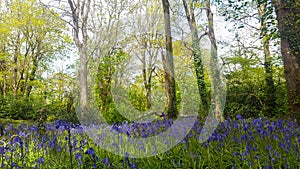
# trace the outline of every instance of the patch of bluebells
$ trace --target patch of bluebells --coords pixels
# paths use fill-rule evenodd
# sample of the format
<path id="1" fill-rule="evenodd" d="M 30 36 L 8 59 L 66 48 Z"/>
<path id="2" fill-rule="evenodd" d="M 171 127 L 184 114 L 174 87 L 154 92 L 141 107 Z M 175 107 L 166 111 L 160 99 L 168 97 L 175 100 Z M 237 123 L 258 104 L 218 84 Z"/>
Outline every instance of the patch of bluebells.
<path id="1" fill-rule="evenodd" d="M 99 148 L 96 143 L 89 139 L 82 126 L 77 125 L 62 121 L 58 121 L 54 123 L 45 124 L 45 132 L 40 131 L 36 126 L 30 126 L 23 124 L 16 127 L 10 124 L 6 125 L 4 131 L 4 137 L 1 137 L 0 146 L 0 164 L 2 168 L 41 168 L 54 165 L 64 165 L 68 164 L 74 168 L 114 168 L 127 167 L 132 169 L 149 167 L 145 165 L 152 164 L 146 160 L 153 160 L 153 163 L 159 163 L 166 168 L 172 167 L 187 168 L 200 161 L 211 156 L 211 160 L 227 161 L 229 166 L 233 168 L 249 168 L 250 165 L 253 168 L 295 168 L 300 162 L 299 158 L 300 138 L 300 129 L 297 123 L 285 120 L 272 120 L 260 118 L 254 119 L 244 119 L 240 114 L 233 119 L 228 118 L 219 124 L 219 126 L 213 133 L 207 141 L 201 144 L 199 142 L 202 129 L 201 123 L 197 121 L 184 139 L 180 141 L 176 147 L 163 154 L 163 158 L 156 159 L 156 157 L 143 159 L 136 159 L 131 156 L 130 152 L 126 152 L 123 157 L 117 157 Z M 131 138 L 144 138 L 157 135 L 166 130 L 173 125 L 173 121 L 167 119 L 150 122 L 138 123 L 128 123 L 118 124 L 110 126 L 110 131 L 117 134 L 121 133 Z M 140 142 L 136 148 L 145 151 L 147 147 Z M 101 128 L 101 126 L 91 125 L 90 128 Z M 172 159 L 169 163 L 163 159 Z M 118 147 L 117 142 L 112 145 Z M 182 155 L 181 159 L 177 158 Z"/>

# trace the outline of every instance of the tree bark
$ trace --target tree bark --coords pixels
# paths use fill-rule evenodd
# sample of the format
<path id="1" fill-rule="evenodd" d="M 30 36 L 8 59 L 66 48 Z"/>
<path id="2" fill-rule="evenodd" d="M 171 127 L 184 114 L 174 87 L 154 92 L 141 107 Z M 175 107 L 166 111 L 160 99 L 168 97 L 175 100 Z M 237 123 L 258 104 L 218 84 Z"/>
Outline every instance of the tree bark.
<path id="1" fill-rule="evenodd" d="M 13 93 L 14 97 L 17 97 L 19 87 L 18 74 L 18 63 L 19 51 L 20 35 L 21 34 L 17 33 L 17 37 L 14 46 L 15 44 L 14 49 L 14 57 L 13 61 L 14 65 L 13 72 Z"/>
<path id="2" fill-rule="evenodd" d="M 187 20 L 189 24 L 190 29 L 192 36 L 192 50 L 194 61 L 195 71 L 197 80 L 198 90 L 200 97 L 201 101 L 200 106 L 200 112 L 206 114 L 204 113 L 208 111 L 208 98 L 205 80 L 204 79 L 204 72 L 202 60 L 201 56 L 200 41 L 200 40 L 196 26 L 196 22 L 195 18 L 193 4 L 192 6 L 193 1 L 191 0 L 190 0 L 189 4 L 189 8 L 186 0 L 182 0 L 186 15 Z"/>
<path id="3" fill-rule="evenodd" d="M 146 92 L 146 105 L 147 110 L 151 109 L 151 91 L 152 85 L 151 87 L 152 74 L 152 70 L 150 66 L 150 64 L 148 69 L 146 69 L 146 57 L 145 55 L 147 54 L 144 54 L 142 62 L 143 66 L 143 70 L 142 71 L 144 84 Z M 148 72 L 148 76 L 147 74 Z"/>
<path id="4" fill-rule="evenodd" d="M 265 61 L 264 65 L 265 71 L 265 79 L 266 85 L 265 83 L 266 95 L 265 101 L 266 105 L 266 112 L 271 116 L 275 115 L 276 101 L 276 97 L 275 93 L 276 91 L 273 78 L 272 67 L 272 60 L 270 52 L 269 39 L 267 31 L 267 28 L 266 17 L 264 16 L 266 12 L 267 4 L 268 3 L 264 2 L 260 4 L 258 4 L 258 13 L 261 20 L 260 30 L 262 35 L 262 41 L 264 52 L 264 57 Z"/>
<path id="5" fill-rule="evenodd" d="M 284 71 L 286 80 L 288 99 L 288 107 L 291 117 L 296 118 L 299 122 L 300 118 L 300 22 L 299 24 L 300 18 L 300 4 L 298 0 L 273 0 L 274 5 L 277 18 L 281 42 L 281 52 L 284 65 Z"/>
<path id="6" fill-rule="evenodd" d="M 6 74 L 7 68 L 5 60 L 0 60 L 0 72 L 3 72 L 2 78 L 3 80 L 1 84 L 1 93 L 4 98 L 6 95 L 6 82 L 7 84 L 6 79 Z M 5 51 L 4 49 L 3 51 Z"/>
<path id="7" fill-rule="evenodd" d="M 73 37 L 77 48 L 78 48 L 80 59 L 80 70 L 79 68 L 80 74 L 79 78 L 80 86 L 80 105 L 82 109 L 84 109 L 88 107 L 88 96 L 87 75 L 87 66 L 88 62 L 87 49 L 87 41 L 88 37 L 87 32 L 87 23 L 88 17 L 90 10 L 90 6 L 91 0 L 86 0 L 82 2 L 79 0 L 76 1 L 68 0 L 69 5 L 71 9 L 72 14 L 73 28 Z M 82 37 L 79 36 L 81 35 Z"/>
<path id="8" fill-rule="evenodd" d="M 208 22 L 208 34 L 211 44 L 211 54 L 210 65 L 212 77 L 212 90 L 213 88 L 212 95 L 212 106 L 214 106 L 213 109 L 215 112 L 215 118 L 219 119 L 224 120 L 220 111 L 222 98 L 218 97 L 221 95 L 222 96 L 221 92 L 224 92 L 220 89 L 222 89 L 221 72 L 220 70 L 221 68 L 218 63 L 217 41 L 216 41 L 214 29 L 214 24 L 213 13 L 212 13 L 210 4 L 210 0 L 207 0 L 206 3 L 206 11 Z"/>
<path id="9" fill-rule="evenodd" d="M 165 40 L 166 48 L 166 52 L 165 56 L 163 53 L 162 57 L 163 65 L 164 68 L 165 86 L 167 98 L 167 109 L 166 113 L 168 118 L 176 118 L 178 113 L 177 108 L 176 94 L 176 90 L 174 72 L 173 52 L 172 43 L 171 31 L 170 20 L 170 10 L 169 1 L 167 0 L 162 0 L 163 7 L 164 13 L 166 41 Z"/>

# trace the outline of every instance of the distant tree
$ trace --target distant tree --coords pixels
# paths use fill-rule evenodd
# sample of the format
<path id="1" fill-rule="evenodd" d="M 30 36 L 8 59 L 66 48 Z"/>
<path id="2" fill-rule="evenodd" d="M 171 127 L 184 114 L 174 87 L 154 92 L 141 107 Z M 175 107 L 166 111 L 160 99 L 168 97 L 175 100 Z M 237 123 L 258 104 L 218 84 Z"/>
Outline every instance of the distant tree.
<path id="1" fill-rule="evenodd" d="M 0 60 L 1 64 L 0 68 L 1 74 L 0 82 L 3 95 L 5 95 L 10 91 L 16 98 L 24 96 L 28 98 L 30 96 L 33 89 L 37 83 L 37 77 L 40 76 L 41 70 L 47 69 L 49 62 L 53 61 L 59 53 L 66 49 L 68 38 L 63 32 L 66 28 L 66 24 L 53 15 L 54 12 L 42 6 L 35 0 L 29 0 L 17 1 L 13 0 L 6 4 L 7 10 L 3 10 L 1 14 L 2 16 L 0 21 L 1 31 L 3 33 L 0 40 L 1 41 Z"/>
<path id="2" fill-rule="evenodd" d="M 159 26 L 163 23 L 162 15 L 160 14 L 161 10 L 159 10 L 161 3 L 158 1 L 144 1 L 140 4 L 140 8 L 145 7 L 146 10 L 136 14 L 138 18 L 134 18 L 134 31 L 133 35 L 134 39 L 134 46 L 132 51 L 132 55 L 136 56 L 142 64 L 142 68 L 141 70 L 146 97 L 146 107 L 148 110 L 151 108 L 153 81 L 155 74 L 155 70 L 158 66 L 158 58 L 161 53 L 163 37 L 162 36 L 163 31 L 163 27 Z M 158 10 L 153 10 L 154 8 L 158 8 Z"/>

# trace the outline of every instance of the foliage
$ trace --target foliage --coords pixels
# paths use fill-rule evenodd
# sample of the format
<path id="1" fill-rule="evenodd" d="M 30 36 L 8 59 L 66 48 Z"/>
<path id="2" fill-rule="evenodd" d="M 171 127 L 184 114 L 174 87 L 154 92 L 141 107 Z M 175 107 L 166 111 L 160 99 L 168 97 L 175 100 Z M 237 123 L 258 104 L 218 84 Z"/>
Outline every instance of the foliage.
<path id="1" fill-rule="evenodd" d="M 95 89 L 96 93 L 95 93 L 97 100 L 101 113 L 103 113 L 103 116 L 108 123 L 114 123 L 121 122 L 125 120 L 125 118 L 121 116 L 116 107 L 113 101 L 112 88 L 113 83 L 115 79 L 115 73 L 117 73 L 118 68 L 120 64 L 124 62 L 128 58 L 128 54 L 121 49 L 112 49 L 108 55 L 104 56 L 101 60 L 99 65 L 98 66 L 97 76 L 96 80 L 97 84 Z"/>
<path id="2" fill-rule="evenodd" d="M 1 97 L 0 100 L 1 101 L 0 112 L 1 118 L 21 119 L 29 120 L 35 118 L 36 118 L 35 109 L 34 111 L 33 104 L 35 102 L 27 99 L 17 99 L 13 97 Z"/>
<path id="3" fill-rule="evenodd" d="M 226 75 L 227 83 L 227 92 L 226 103 L 224 112 L 225 116 L 235 116 L 238 114 L 240 114 L 247 118 L 253 117 L 266 116 L 271 118 L 289 116 L 286 112 L 287 106 L 286 87 L 283 78 L 284 78 L 282 68 L 274 67 L 274 76 L 279 78 L 275 79 L 276 92 L 273 94 L 276 98 L 273 104 L 276 105 L 273 112 L 269 112 L 266 108 L 267 99 L 265 88 L 265 80 L 264 69 L 259 67 L 244 67 L 243 69 L 237 70 Z M 241 65 L 243 65 L 242 61 L 243 62 L 251 62 L 249 59 L 235 58 L 231 63 L 237 62 Z M 249 63 L 245 64 L 249 66 Z"/>

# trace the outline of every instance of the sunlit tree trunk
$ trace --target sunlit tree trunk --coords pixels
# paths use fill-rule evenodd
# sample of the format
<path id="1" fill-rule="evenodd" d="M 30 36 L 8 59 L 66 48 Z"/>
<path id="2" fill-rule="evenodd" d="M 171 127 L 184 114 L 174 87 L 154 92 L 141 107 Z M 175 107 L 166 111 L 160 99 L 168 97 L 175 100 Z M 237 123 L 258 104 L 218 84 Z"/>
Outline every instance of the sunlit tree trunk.
<path id="1" fill-rule="evenodd" d="M 286 81 L 288 96 L 288 107 L 292 118 L 296 118 L 299 122 L 300 118 L 300 21 L 300 2 L 297 0 L 273 0 L 274 5 L 277 17 L 279 32 L 280 32 L 281 46 L 281 52 L 284 65 L 284 70 Z"/>
<path id="2" fill-rule="evenodd" d="M 172 41 L 171 33 L 170 18 L 170 10 L 169 1 L 167 0 L 162 0 L 163 7 L 164 13 L 165 30 L 166 38 L 166 43 L 165 41 L 166 47 L 166 52 L 165 56 L 163 53 L 162 57 L 164 72 L 165 82 L 165 86 L 167 98 L 167 109 L 166 113 L 168 118 L 176 118 L 178 113 L 177 109 L 176 96 L 176 89 L 175 85 L 174 68 L 173 54 Z"/>

